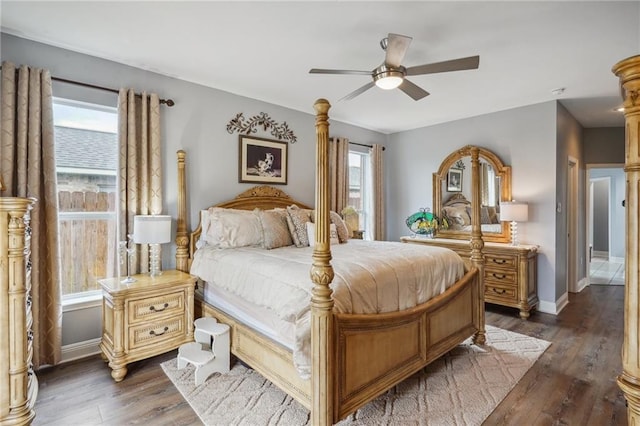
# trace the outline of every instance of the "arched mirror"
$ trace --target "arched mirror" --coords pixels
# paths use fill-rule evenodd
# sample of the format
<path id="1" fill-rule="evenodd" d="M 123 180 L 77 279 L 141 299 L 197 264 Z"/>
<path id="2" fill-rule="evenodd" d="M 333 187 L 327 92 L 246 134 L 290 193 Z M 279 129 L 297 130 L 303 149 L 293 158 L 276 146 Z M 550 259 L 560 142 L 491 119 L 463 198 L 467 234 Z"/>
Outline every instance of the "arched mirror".
<path id="1" fill-rule="evenodd" d="M 433 173 L 433 202 L 434 212 L 440 220 L 440 226 L 436 233 L 436 238 L 471 239 L 471 224 L 473 192 L 474 188 L 478 188 L 478 199 L 480 203 L 480 227 L 484 241 L 499 242 L 510 242 L 509 226 L 507 222 L 500 221 L 500 202 L 511 201 L 511 168 L 504 165 L 497 155 L 483 148 L 470 146 L 466 146 L 449 155 L 442 163 L 437 173 Z M 478 150 L 479 167 L 477 175 L 478 185 L 475 185 L 471 162 L 472 150 Z"/>

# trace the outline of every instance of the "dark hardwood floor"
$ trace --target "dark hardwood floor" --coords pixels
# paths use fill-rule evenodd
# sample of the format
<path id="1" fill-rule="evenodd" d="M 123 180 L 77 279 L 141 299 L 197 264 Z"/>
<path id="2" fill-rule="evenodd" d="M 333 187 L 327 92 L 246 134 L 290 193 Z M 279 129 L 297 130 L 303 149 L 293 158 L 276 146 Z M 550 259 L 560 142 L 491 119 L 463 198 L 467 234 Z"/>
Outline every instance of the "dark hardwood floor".
<path id="1" fill-rule="evenodd" d="M 623 336 L 623 309 L 624 287 L 592 285 L 578 294 L 570 294 L 570 304 L 557 316 L 535 312 L 528 321 L 520 320 L 516 310 L 487 305 L 487 324 L 550 341 L 551 346 L 488 418 L 484 425 L 627 425 L 624 396 L 616 384 L 616 377 L 621 371 L 621 348 Z M 199 425 L 201 422 L 163 372 L 159 364 L 175 356 L 177 351 L 132 364 L 124 381 L 116 383 L 111 379 L 110 370 L 98 355 L 38 372 L 40 389 L 36 405 L 35 425 Z"/>

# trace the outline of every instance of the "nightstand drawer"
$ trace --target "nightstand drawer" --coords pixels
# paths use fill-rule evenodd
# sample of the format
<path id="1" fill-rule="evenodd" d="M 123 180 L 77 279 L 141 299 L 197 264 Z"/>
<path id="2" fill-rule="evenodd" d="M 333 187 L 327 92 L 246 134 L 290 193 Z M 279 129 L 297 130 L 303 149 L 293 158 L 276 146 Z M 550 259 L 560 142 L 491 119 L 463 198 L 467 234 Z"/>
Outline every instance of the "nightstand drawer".
<path id="1" fill-rule="evenodd" d="M 185 300 L 185 291 L 178 291 L 170 293 L 148 298 L 128 300 L 129 323 L 132 324 L 143 321 L 154 321 L 155 319 L 177 314 L 184 312 Z"/>
<path id="2" fill-rule="evenodd" d="M 131 345 L 129 349 L 132 350 L 143 346 L 159 344 L 173 338 L 182 338 L 186 332 L 185 330 L 184 315 L 180 315 L 156 322 L 152 324 L 145 324 L 129 328 L 129 341 Z"/>
<path id="3" fill-rule="evenodd" d="M 487 283 L 485 286 L 485 299 L 490 302 L 496 300 L 500 301 L 515 302 L 517 299 L 517 287 L 510 287 L 508 286 L 504 287 Z"/>
<path id="4" fill-rule="evenodd" d="M 484 274 L 486 284 L 494 283 L 503 286 L 516 286 L 517 280 L 516 275 L 516 271 L 510 270 L 505 270 L 486 268 Z"/>
<path id="5" fill-rule="evenodd" d="M 485 268 L 490 269 L 493 267 L 499 267 L 513 269 L 517 267 L 517 259 L 515 256 L 501 255 L 485 254 Z"/>

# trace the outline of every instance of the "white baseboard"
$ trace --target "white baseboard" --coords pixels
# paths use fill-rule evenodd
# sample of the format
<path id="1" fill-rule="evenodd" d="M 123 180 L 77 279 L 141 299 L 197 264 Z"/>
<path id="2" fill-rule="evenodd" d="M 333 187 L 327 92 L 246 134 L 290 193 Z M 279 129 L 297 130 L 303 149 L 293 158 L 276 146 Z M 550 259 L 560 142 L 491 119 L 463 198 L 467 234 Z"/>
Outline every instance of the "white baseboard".
<path id="1" fill-rule="evenodd" d="M 625 259 L 624 257 L 620 257 L 610 256 L 609 258 L 609 262 L 618 263 L 624 263 Z"/>
<path id="2" fill-rule="evenodd" d="M 100 353 L 99 345 L 101 340 L 100 338 L 96 338 L 85 341 L 66 345 L 61 348 L 61 362 L 64 363 L 94 355 Z"/>
<path id="3" fill-rule="evenodd" d="M 555 302 L 549 302 L 541 300 L 539 302 L 537 309 L 539 312 L 551 314 L 555 315 L 559 314 L 564 307 L 569 303 L 568 293 L 564 293 L 562 297 Z"/>
<path id="4" fill-rule="evenodd" d="M 585 277 L 581 279 L 580 279 L 577 284 L 576 293 L 578 293 L 585 289 L 586 287 L 590 285 L 590 281 L 589 277 Z"/>

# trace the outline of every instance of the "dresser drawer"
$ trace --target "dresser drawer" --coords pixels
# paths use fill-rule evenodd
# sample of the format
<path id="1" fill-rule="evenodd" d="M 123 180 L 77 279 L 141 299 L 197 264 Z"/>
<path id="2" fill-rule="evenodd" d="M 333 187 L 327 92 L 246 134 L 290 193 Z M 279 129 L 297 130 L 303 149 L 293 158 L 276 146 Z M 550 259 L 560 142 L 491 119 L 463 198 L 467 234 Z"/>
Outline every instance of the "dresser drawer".
<path id="1" fill-rule="evenodd" d="M 517 260 L 516 256 L 503 255 L 485 254 L 485 266 L 487 270 L 490 269 L 498 268 L 515 269 L 517 266 Z"/>
<path id="2" fill-rule="evenodd" d="M 133 324 L 145 321 L 154 321 L 160 318 L 183 313 L 185 304 L 185 294 L 183 290 L 153 297 L 138 299 L 134 299 L 127 301 L 129 324 Z"/>
<path id="3" fill-rule="evenodd" d="M 164 319 L 150 324 L 148 323 L 130 327 L 128 340 L 130 345 L 129 350 L 133 350 L 148 345 L 157 345 L 174 338 L 184 338 L 186 332 L 185 330 L 184 315 L 180 315 Z"/>

